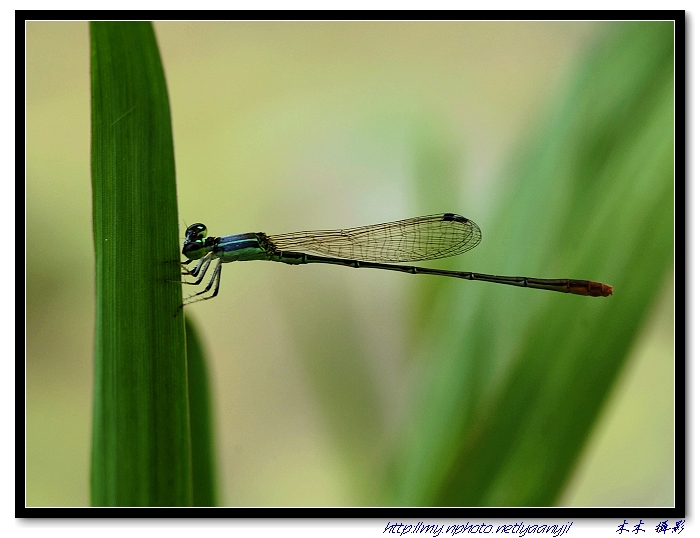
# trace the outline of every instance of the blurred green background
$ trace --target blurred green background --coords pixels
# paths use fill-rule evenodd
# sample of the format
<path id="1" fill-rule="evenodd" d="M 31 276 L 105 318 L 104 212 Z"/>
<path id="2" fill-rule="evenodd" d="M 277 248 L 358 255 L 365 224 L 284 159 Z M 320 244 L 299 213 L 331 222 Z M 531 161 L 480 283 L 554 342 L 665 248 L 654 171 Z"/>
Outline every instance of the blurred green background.
<path id="1" fill-rule="evenodd" d="M 480 224 L 484 237 L 481 247 L 457 259 L 429 264 L 436 267 L 553 278 L 587 278 L 615 285 L 617 245 L 603 247 L 607 272 L 576 274 L 538 265 L 538 230 L 506 229 L 497 222 L 505 204 L 528 212 L 527 181 L 515 189 L 510 185 L 521 161 L 541 143 L 548 125 L 566 115 L 566 92 L 581 81 L 581 70 L 592 51 L 625 30 L 626 23 L 154 23 L 171 97 L 181 223 L 205 222 L 213 236 L 258 230 L 273 234 L 307 229 L 349 227 L 445 211 L 463 214 Z M 449 366 L 470 341 L 462 326 L 482 327 L 498 360 L 471 371 L 480 388 L 464 398 L 487 401 L 503 381 L 516 340 L 526 328 L 518 322 L 521 311 L 571 299 L 594 314 L 620 298 L 590 299 L 494 285 L 327 266 L 298 267 L 254 262 L 225 265 L 219 298 L 187 308 L 210 353 L 221 503 L 228 505 L 366 505 L 407 498 L 401 462 L 417 464 L 401 443 L 430 431 L 423 409 L 438 410 L 463 396 L 453 384 L 453 391 L 421 391 L 433 376 L 456 376 Z M 27 31 L 27 505 L 87 505 L 92 395 L 94 276 L 90 198 L 88 24 L 30 22 Z M 673 280 L 670 271 L 650 292 L 641 327 L 631 326 L 634 343 L 557 504 L 581 506 L 673 505 Z M 490 305 L 479 325 L 470 320 L 474 304 Z M 520 239 L 526 258 L 508 254 L 515 237 Z"/>

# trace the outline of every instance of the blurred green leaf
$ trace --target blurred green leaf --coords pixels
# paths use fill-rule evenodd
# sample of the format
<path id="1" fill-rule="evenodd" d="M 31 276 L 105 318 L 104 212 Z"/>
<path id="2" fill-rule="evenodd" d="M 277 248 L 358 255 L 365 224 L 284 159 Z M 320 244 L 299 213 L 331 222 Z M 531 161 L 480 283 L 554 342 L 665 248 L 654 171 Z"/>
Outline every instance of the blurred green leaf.
<path id="1" fill-rule="evenodd" d="M 91 486 L 92 505 L 105 506 L 182 506 L 191 504 L 190 450 L 184 329 L 180 286 L 167 281 L 179 281 L 178 225 L 173 147 L 167 89 L 151 23 L 91 22 L 92 152 L 93 219 L 96 272 L 95 374 Z"/>
<path id="2" fill-rule="evenodd" d="M 572 89 L 540 136 L 529 143 L 513 173 L 517 179 L 503 195 L 504 202 L 493 226 L 482 226 L 484 240 L 473 270 L 488 273 L 597 280 L 614 286 L 613 297 L 590 298 L 484 284 L 477 294 L 451 283 L 443 283 L 455 292 L 435 314 L 424 354 L 431 363 L 415 400 L 418 428 L 408 428 L 389 470 L 387 503 L 400 505 L 539 506 L 555 504 L 666 275 L 673 265 L 673 121 L 673 23 L 627 23 L 597 47 Z"/>
<path id="3" fill-rule="evenodd" d="M 196 327 L 188 315 L 185 321 L 187 344 L 188 389 L 189 399 L 192 460 L 193 506 L 216 506 L 216 469 L 213 428 L 213 416 L 211 406 L 211 395 L 210 380 L 203 346 Z"/>

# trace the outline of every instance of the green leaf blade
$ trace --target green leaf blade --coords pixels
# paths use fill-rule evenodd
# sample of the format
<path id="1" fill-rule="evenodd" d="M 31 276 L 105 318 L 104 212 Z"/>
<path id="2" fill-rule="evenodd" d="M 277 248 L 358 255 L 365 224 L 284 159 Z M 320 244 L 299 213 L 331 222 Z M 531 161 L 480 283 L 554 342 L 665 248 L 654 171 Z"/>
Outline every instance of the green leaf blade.
<path id="1" fill-rule="evenodd" d="M 183 506 L 191 503 L 191 483 L 187 385 L 183 317 L 179 311 L 181 292 L 179 282 L 178 224 L 173 145 L 167 90 L 153 30 L 149 23 L 96 23 L 91 23 L 93 221 L 96 265 L 96 300 L 95 383 L 91 487 L 92 505 L 125 506 Z"/>

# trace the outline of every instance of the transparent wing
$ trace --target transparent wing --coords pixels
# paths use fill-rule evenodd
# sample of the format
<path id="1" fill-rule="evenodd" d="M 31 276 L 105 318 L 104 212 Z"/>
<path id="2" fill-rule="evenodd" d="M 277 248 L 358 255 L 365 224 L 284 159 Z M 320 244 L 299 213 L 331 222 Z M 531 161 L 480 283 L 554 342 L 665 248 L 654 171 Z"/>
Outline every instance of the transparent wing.
<path id="1" fill-rule="evenodd" d="M 289 251 L 363 261 L 382 262 L 409 262 L 435 259 L 454 256 L 465 252 L 477 246 L 481 239 L 481 232 L 476 223 L 459 215 L 448 213 L 419 217 L 393 222 L 340 230 L 310 231 L 267 236 L 279 251 Z"/>

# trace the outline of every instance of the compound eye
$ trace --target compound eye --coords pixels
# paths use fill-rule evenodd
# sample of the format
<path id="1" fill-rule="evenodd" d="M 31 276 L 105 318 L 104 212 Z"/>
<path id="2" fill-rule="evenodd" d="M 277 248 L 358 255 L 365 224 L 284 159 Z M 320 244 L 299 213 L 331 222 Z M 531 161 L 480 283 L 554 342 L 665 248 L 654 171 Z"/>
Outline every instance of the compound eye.
<path id="1" fill-rule="evenodd" d="M 189 241 L 194 241 L 204 239 L 207 235 L 207 230 L 206 226 L 200 223 L 196 223 L 189 226 L 186 231 L 186 236 Z"/>

